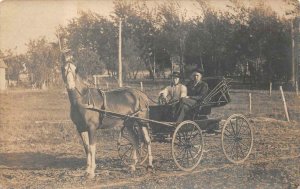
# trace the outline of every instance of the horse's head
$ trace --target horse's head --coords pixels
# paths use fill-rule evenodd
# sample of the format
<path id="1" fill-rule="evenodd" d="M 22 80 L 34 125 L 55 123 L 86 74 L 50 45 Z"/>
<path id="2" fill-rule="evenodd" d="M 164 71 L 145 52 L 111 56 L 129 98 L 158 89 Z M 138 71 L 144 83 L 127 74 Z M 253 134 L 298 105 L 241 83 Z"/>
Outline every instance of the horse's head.
<path id="1" fill-rule="evenodd" d="M 67 89 L 75 89 L 76 85 L 76 66 L 73 64 L 69 62 L 67 62 L 62 68 L 62 72 L 63 78 L 66 84 Z"/>

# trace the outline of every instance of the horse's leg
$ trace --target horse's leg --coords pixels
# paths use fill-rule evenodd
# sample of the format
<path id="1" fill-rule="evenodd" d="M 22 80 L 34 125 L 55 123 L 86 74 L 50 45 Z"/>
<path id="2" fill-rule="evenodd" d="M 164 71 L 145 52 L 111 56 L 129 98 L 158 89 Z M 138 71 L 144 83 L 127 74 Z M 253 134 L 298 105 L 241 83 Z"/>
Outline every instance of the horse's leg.
<path id="1" fill-rule="evenodd" d="M 134 129 L 134 122 L 130 120 L 131 121 L 128 121 L 124 122 L 124 126 L 127 128 L 129 136 L 131 137 L 129 137 L 131 144 L 132 142 L 133 147 L 131 156 L 132 160 L 132 164 L 130 166 L 131 171 L 135 171 L 136 169 L 136 165 L 138 161 L 137 155 L 138 143 L 138 137 L 135 132 Z"/>
<path id="2" fill-rule="evenodd" d="M 148 167 L 151 168 L 153 168 L 153 163 L 152 165 L 153 159 L 151 147 L 151 141 L 148 130 L 146 126 L 143 126 L 142 129 L 143 136 L 145 140 L 146 146 L 147 144 L 148 153 L 148 157 L 149 163 Z"/>
<path id="3" fill-rule="evenodd" d="M 81 131 L 80 136 L 82 140 L 83 144 L 87 159 L 87 169 L 86 167 L 87 173 L 90 167 L 91 163 L 91 162 L 88 158 L 89 142 L 89 136 L 87 131 L 83 132 L 82 133 Z"/>
<path id="4" fill-rule="evenodd" d="M 94 178 L 95 174 L 96 164 L 95 160 L 96 144 L 96 127 L 94 126 L 90 126 L 88 132 L 89 139 L 89 143 L 87 159 L 89 167 L 88 167 L 87 171 L 89 178 Z"/>

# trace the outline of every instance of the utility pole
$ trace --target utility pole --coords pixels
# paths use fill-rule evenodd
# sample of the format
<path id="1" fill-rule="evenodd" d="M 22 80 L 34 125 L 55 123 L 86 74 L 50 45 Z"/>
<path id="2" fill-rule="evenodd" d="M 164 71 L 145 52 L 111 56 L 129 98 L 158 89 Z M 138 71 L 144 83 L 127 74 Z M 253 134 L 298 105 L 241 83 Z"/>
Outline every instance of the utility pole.
<path id="1" fill-rule="evenodd" d="M 291 38 L 292 42 L 291 40 L 292 50 L 292 55 L 291 59 L 292 57 L 291 66 L 291 75 L 290 79 L 293 86 L 295 85 L 295 47 L 294 34 L 294 30 L 293 21 L 291 21 Z"/>
<path id="2" fill-rule="evenodd" d="M 120 17 L 119 26 L 119 60 L 118 73 L 118 77 L 119 87 L 123 87 L 122 76 L 122 21 Z"/>
<path id="3" fill-rule="evenodd" d="M 156 59 L 155 61 L 156 57 L 156 53 L 154 48 L 154 63 L 153 76 L 155 80 L 156 74 Z"/>
<path id="4" fill-rule="evenodd" d="M 294 57 L 295 73 L 295 80 L 298 84 L 299 82 L 299 74 L 300 58 L 300 15 L 298 15 L 295 19 L 293 31 L 294 33 L 294 51 L 293 49 Z"/>

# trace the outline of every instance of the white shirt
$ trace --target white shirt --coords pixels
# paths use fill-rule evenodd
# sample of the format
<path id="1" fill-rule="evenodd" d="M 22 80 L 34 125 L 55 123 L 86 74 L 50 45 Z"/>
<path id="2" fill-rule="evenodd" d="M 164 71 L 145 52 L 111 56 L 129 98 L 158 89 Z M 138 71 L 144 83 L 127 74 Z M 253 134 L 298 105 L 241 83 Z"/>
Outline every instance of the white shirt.
<path id="1" fill-rule="evenodd" d="M 162 95 L 161 94 L 167 99 L 168 103 L 169 101 L 178 100 L 182 97 L 186 97 L 187 95 L 187 89 L 185 85 L 181 84 L 176 84 L 178 85 L 172 85 L 167 87 L 158 94 Z"/>

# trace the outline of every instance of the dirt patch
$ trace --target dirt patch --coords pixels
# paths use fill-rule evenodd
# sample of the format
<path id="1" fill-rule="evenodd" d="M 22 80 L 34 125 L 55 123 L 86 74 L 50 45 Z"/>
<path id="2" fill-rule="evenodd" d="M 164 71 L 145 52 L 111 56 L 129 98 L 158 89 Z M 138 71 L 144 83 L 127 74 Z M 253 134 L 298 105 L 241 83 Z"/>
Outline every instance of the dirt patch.
<path id="1" fill-rule="evenodd" d="M 0 94 L 0 142 L 0 183 L 3 188 L 114 188 L 122 187 L 129 188 L 295 188 L 299 187 L 300 169 L 300 124 L 295 120 L 289 123 L 284 120 L 284 113 L 281 122 L 271 116 L 251 114 L 247 113 L 247 105 L 239 102 L 246 97 L 244 93 L 233 93 L 235 101 L 229 105 L 216 109 L 213 113 L 223 113 L 225 120 L 227 115 L 235 113 L 243 113 L 248 115 L 255 131 L 255 138 L 253 150 L 248 159 L 242 164 L 237 165 L 229 163 L 222 152 L 220 135 L 205 137 L 205 152 L 199 166 L 192 172 L 181 172 L 174 163 L 171 156 L 171 148 L 169 143 L 153 143 L 154 162 L 155 172 L 147 172 L 145 165 L 140 166 L 134 174 L 130 173 L 125 165 L 123 165 L 118 156 L 117 147 L 118 130 L 110 129 L 97 131 L 97 166 L 95 179 L 89 180 L 84 177 L 84 171 L 86 162 L 82 145 L 74 126 L 69 120 L 69 106 L 67 96 L 60 89 L 46 92 L 13 92 L 6 94 Z M 295 104 L 299 104 L 299 98 L 289 98 Z M 257 98 L 261 96 L 261 100 L 265 100 L 264 94 L 258 93 Z M 293 106 L 293 111 L 298 112 L 297 108 Z M 280 102 L 273 107 L 279 106 Z"/>

